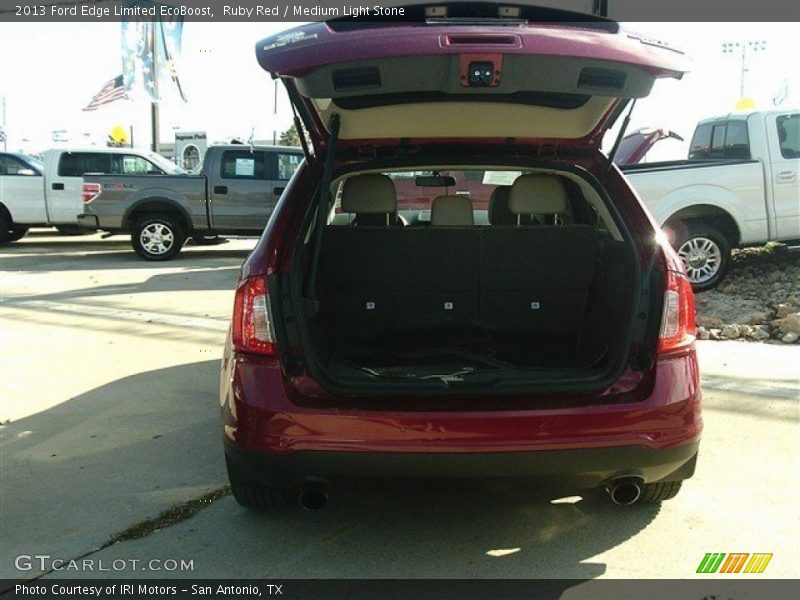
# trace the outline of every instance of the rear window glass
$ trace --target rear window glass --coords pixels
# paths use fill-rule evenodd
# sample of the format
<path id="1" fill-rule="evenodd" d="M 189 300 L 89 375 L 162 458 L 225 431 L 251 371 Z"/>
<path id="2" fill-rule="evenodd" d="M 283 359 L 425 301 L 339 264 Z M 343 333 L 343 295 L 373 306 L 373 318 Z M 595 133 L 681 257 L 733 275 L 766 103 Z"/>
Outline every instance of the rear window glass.
<path id="1" fill-rule="evenodd" d="M 734 158 L 749 159 L 750 155 L 748 129 L 745 121 L 733 121 L 728 123 L 726 133 L 724 149 L 724 156 L 727 158 Z"/>
<path id="2" fill-rule="evenodd" d="M 484 170 L 446 171 L 422 171 L 386 173 L 394 181 L 397 196 L 398 210 L 429 210 L 431 202 L 435 197 L 443 195 L 464 195 L 469 197 L 475 210 L 487 210 L 492 192 L 500 182 L 485 182 L 485 174 Z M 416 177 L 432 176 L 436 174 L 445 177 L 452 177 L 455 181 L 455 185 L 451 187 L 421 187 L 416 184 Z"/>
<path id="3" fill-rule="evenodd" d="M 750 154 L 748 129 L 746 122 L 742 120 L 733 121 L 702 125 L 698 126 L 691 141 L 688 158 L 692 160 L 713 159 L 750 159 Z"/>
<path id="4" fill-rule="evenodd" d="M 81 177 L 86 173 L 110 173 L 110 154 L 104 153 L 62 153 L 58 167 L 58 175 L 65 177 Z"/>
<path id="5" fill-rule="evenodd" d="M 280 152 L 278 155 L 278 175 L 277 179 L 282 180 L 289 180 L 297 169 L 302 159 L 302 155 L 298 153 L 290 153 Z"/>
<path id="6" fill-rule="evenodd" d="M 579 223 L 599 226 L 597 212 L 586 199 L 578 185 L 567 178 L 562 178 L 567 196 L 565 209 L 556 214 L 512 214 L 508 206 L 510 188 L 523 171 L 486 170 L 482 169 L 443 170 L 396 171 L 386 171 L 381 174 L 390 178 L 394 186 L 398 218 L 404 226 L 426 227 L 431 225 L 431 210 L 435 199 L 440 196 L 458 196 L 467 198 L 472 209 L 474 226 L 507 225 L 558 225 L 566 223 Z M 330 222 L 333 226 L 368 225 L 386 226 L 386 213 L 366 211 L 347 212 L 342 209 L 344 181 L 340 181 L 337 186 L 334 213 Z M 500 187 L 505 188 L 499 193 L 495 193 Z"/>
<path id="7" fill-rule="evenodd" d="M 790 159 L 800 158 L 800 113 L 790 115 L 780 116 L 776 119 L 776 123 L 780 148 L 782 157 Z"/>
<path id="8" fill-rule="evenodd" d="M 712 128 L 710 124 L 705 124 L 697 127 L 691 142 L 688 158 L 691 159 L 703 159 L 709 157 L 711 130 Z"/>
<path id="9" fill-rule="evenodd" d="M 81 177 L 87 173 L 100 173 L 116 175 L 133 175 L 164 174 L 163 170 L 142 156 L 112 153 L 65 153 L 61 156 L 58 167 L 58 175 L 64 177 Z"/>
<path id="10" fill-rule="evenodd" d="M 277 154 L 260 151 L 251 151 L 247 149 L 241 150 L 230 150 L 224 151 L 222 156 L 221 177 L 227 179 L 240 179 L 263 180 L 277 179 Z"/>
<path id="11" fill-rule="evenodd" d="M 726 125 L 717 125 L 712 128 L 711 146 L 709 155 L 713 157 L 724 157 L 724 145 Z"/>

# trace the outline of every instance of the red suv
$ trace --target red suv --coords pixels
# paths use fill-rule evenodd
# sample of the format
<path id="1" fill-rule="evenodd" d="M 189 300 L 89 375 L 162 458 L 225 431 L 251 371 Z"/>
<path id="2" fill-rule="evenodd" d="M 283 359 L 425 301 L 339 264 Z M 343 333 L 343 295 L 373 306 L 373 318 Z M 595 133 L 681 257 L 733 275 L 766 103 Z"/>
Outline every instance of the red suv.
<path id="1" fill-rule="evenodd" d="M 634 100 L 647 95 L 658 77 L 680 77 L 685 70 L 682 53 L 620 31 L 616 23 L 601 20 L 566 23 L 563 14 L 522 7 L 460 4 L 409 8 L 406 22 L 337 21 L 307 25 L 265 39 L 257 45 L 257 61 L 288 88 L 307 157 L 285 190 L 256 249 L 242 266 L 222 369 L 220 396 L 227 465 L 233 494 L 241 505 L 263 508 L 292 496 L 285 490 L 300 490 L 300 501 L 310 509 L 324 506 L 326 482 L 345 476 L 450 477 L 538 477 L 559 490 L 606 489 L 616 504 L 669 499 L 694 472 L 702 424 L 692 291 L 681 264 L 620 172 L 600 150 L 603 135 Z M 396 181 L 412 177 L 421 203 L 407 199 L 398 206 Z M 470 189 L 492 189 L 489 205 L 474 205 Z M 458 189 L 457 180 L 481 183 Z"/>

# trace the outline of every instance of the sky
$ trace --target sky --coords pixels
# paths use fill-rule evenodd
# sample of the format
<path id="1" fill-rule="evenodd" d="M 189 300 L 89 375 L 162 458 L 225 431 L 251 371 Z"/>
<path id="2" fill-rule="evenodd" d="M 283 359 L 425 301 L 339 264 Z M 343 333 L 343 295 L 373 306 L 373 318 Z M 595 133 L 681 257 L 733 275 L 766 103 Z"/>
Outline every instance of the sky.
<path id="1" fill-rule="evenodd" d="M 9 150 L 37 152 L 53 146 L 52 130 L 67 130 L 71 147 L 103 143 L 114 125 L 133 126 L 135 146 L 150 145 L 150 112 L 148 101 L 119 101 L 89 113 L 81 110 L 108 80 L 121 73 L 119 23 L 0 23 L 0 95 L 6 99 L 6 127 Z M 800 29 L 796 23 L 622 23 L 623 27 L 664 41 L 686 52 L 693 60 L 692 71 L 681 80 L 658 80 L 649 98 L 638 101 L 629 128 L 656 127 L 671 129 L 687 138 L 686 142 L 665 141 L 652 152 L 648 160 L 684 158 L 688 141 L 698 119 L 731 112 L 739 99 L 741 57 L 722 53 L 721 44 L 727 41 L 764 40 L 767 49 L 748 56 L 745 93 L 760 108 L 769 109 L 785 82 L 789 95 L 783 106 L 800 106 L 800 70 L 795 57 L 800 56 Z M 281 88 L 275 105 L 273 80 L 256 64 L 254 48 L 257 40 L 298 23 L 187 23 L 184 28 L 183 51 L 179 72 L 188 102 L 175 99 L 162 103 L 160 141 L 173 142 L 175 130 L 207 130 L 210 141 L 226 141 L 233 137 L 247 139 L 254 130 L 256 140 L 270 140 L 291 125 L 291 109 Z"/>

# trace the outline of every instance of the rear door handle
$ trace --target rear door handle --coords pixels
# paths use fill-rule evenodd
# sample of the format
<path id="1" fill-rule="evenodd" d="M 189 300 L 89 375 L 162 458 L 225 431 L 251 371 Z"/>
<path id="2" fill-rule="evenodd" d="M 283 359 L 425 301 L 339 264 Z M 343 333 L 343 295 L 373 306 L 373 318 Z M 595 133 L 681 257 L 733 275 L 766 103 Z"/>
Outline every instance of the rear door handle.
<path id="1" fill-rule="evenodd" d="M 274 187 L 273 190 L 274 195 L 279 196 L 282 194 L 285 189 L 285 187 Z"/>
<path id="2" fill-rule="evenodd" d="M 228 187 L 226 186 L 214 186 L 213 191 L 216 194 L 224 195 L 228 193 Z"/>
<path id="3" fill-rule="evenodd" d="M 795 179 L 795 173 L 792 171 L 783 171 L 776 174 L 776 178 L 782 181 L 791 181 Z"/>
<path id="4" fill-rule="evenodd" d="M 65 189 L 65 187 L 63 183 L 54 183 L 51 185 L 51 189 L 56 191 L 60 191 Z"/>

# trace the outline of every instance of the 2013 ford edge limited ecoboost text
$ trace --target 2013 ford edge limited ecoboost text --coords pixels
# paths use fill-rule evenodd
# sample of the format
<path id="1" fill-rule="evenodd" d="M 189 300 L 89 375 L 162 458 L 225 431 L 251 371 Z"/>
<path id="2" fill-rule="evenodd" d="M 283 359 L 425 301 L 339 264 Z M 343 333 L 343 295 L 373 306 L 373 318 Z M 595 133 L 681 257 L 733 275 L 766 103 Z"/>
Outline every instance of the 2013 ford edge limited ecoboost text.
<path id="1" fill-rule="evenodd" d="M 670 499 L 694 470 L 702 427 L 692 291 L 683 266 L 617 168 L 599 149 L 603 134 L 636 98 L 647 96 L 656 79 L 683 75 L 684 55 L 620 31 L 617 24 L 603 20 L 556 24 L 553 12 L 523 8 L 510 20 L 494 4 L 456 5 L 440 18 L 425 20 L 421 7 L 417 23 L 331 22 L 307 25 L 259 42 L 256 55 L 262 67 L 283 82 L 305 131 L 305 159 L 286 188 L 259 243 L 242 267 L 222 368 L 220 401 L 228 471 L 234 496 L 241 505 L 262 509 L 295 497 L 312 509 L 325 504 L 325 483 L 346 476 L 439 477 L 534 477 L 560 491 L 606 489 L 617 504 Z M 427 209 L 397 210 L 396 189 L 430 199 Z M 476 210 L 469 189 L 460 190 L 457 181 L 475 181 L 470 190 L 491 190 L 489 205 Z"/>

